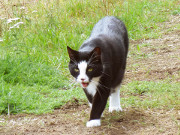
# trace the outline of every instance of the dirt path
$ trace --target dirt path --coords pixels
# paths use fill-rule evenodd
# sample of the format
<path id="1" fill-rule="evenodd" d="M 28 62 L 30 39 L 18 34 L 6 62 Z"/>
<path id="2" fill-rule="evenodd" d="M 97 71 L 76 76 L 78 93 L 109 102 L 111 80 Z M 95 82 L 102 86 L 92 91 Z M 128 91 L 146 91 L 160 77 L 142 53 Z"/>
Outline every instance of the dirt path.
<path id="1" fill-rule="evenodd" d="M 56 110 L 51 114 L 37 115 L 29 115 L 23 114 L 17 115 L 13 115 L 9 118 L 6 116 L 0 116 L 0 134 L 5 135 L 21 135 L 25 134 L 32 135 L 49 135 L 72 134 L 76 135 L 97 134 L 120 135 L 120 134 L 137 135 L 177 135 L 180 131 L 180 110 L 141 110 L 134 108 L 124 108 L 124 111 L 115 115 L 111 114 L 106 110 L 104 114 L 105 118 L 102 119 L 102 126 L 94 128 L 86 128 L 85 125 L 88 119 L 90 110 L 87 104 L 79 105 L 77 101 L 76 103 L 67 105 L 60 109 Z M 165 79 L 168 78 L 175 82 L 180 82 L 180 31 L 177 26 L 177 24 L 180 24 L 180 16 L 172 16 L 169 22 L 165 22 L 159 26 L 162 27 L 162 36 L 157 39 L 153 39 L 137 41 L 131 42 L 131 53 L 129 54 L 127 71 L 124 83 L 126 83 L 132 80 L 152 80 L 152 81 Z M 133 49 L 138 48 L 135 46 L 139 46 L 139 53 L 137 54 L 133 53 Z M 135 55 L 139 55 L 139 59 L 132 57 Z"/>
<path id="2" fill-rule="evenodd" d="M 135 80 L 145 80 L 149 81 L 162 80 L 168 78 L 172 79 L 173 81 L 180 82 L 180 77 L 179 73 L 180 69 L 180 26 L 177 26 L 177 24 L 180 24 L 180 16 L 172 16 L 169 22 L 166 22 L 159 25 L 159 28 L 160 26 L 162 30 L 161 32 L 162 36 L 161 36 L 157 39 L 152 39 L 136 41 L 131 43 L 132 47 L 130 49 L 130 56 L 128 60 L 128 65 L 126 74 L 126 78 L 125 82 L 129 82 L 132 78 Z M 137 53 L 137 51 L 134 52 L 134 49 L 138 50 L 137 49 L 137 45 L 139 46 L 139 50 L 138 54 Z M 136 54 L 136 59 L 133 57 Z M 139 57 L 137 60 L 137 54 Z"/>
<path id="3" fill-rule="evenodd" d="M 79 106 L 75 104 L 69 107 L 62 110 L 57 110 L 52 114 L 48 114 L 39 116 L 29 115 L 22 115 L 12 116 L 8 120 L 6 118 L 7 124 L 0 132 L 2 134 L 10 135 L 19 134 L 25 134 L 34 135 L 38 134 L 43 135 L 73 134 L 75 135 L 98 134 L 103 134 L 114 135 L 127 134 L 131 135 L 138 134 L 143 135 L 141 134 L 147 135 L 168 134 L 174 135 L 177 133 L 178 129 L 176 121 L 180 119 L 180 117 L 178 117 L 178 113 L 180 113 L 176 110 L 171 111 L 157 110 L 151 111 L 153 110 L 137 110 L 133 108 L 128 108 L 123 112 L 115 117 L 111 114 L 105 112 L 105 118 L 102 119 L 102 126 L 94 128 L 86 128 L 85 123 L 88 119 L 88 112 L 90 111 L 88 105 L 83 105 Z"/>

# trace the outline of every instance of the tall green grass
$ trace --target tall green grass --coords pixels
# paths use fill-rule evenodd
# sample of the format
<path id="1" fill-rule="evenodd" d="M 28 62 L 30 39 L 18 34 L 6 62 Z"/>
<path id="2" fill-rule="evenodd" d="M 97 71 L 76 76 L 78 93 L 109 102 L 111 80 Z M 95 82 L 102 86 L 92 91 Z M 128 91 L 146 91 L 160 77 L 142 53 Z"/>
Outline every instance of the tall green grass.
<path id="1" fill-rule="evenodd" d="M 26 4 L 22 5 L 14 0 L 7 2 L 2 2 L 3 5 L 1 11 L 0 30 L 0 109 L 0 113 L 7 113 L 9 108 L 10 113 L 18 113 L 22 112 L 33 113 L 41 113 L 49 111 L 54 108 L 59 107 L 74 97 L 85 99 L 84 95 L 73 83 L 67 67 L 69 59 L 66 50 L 67 45 L 77 50 L 81 44 L 89 35 L 95 23 L 104 16 L 111 15 L 116 16 L 123 20 L 127 26 L 130 39 L 135 40 L 145 38 L 151 38 L 158 37 L 160 29 L 158 27 L 158 23 L 168 20 L 168 15 L 178 10 L 178 0 L 134 0 L 127 0 L 123 1 L 111 0 L 106 1 L 86 0 L 79 1 L 73 0 L 56 0 L 29 2 Z M 17 20 L 13 20 L 9 23 L 6 21 L 11 18 L 20 18 Z M 21 22 L 16 28 L 14 26 Z"/>

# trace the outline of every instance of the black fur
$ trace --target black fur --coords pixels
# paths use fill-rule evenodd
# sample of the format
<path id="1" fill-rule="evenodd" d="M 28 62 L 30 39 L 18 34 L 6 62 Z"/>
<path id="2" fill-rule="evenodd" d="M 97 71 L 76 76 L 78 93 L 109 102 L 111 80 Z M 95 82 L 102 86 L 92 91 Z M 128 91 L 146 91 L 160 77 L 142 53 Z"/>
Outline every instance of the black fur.
<path id="1" fill-rule="evenodd" d="M 107 16 L 100 20 L 94 27 L 90 36 L 81 46 L 78 52 L 71 49 L 68 46 L 68 51 L 71 61 L 70 59 L 69 67 L 71 74 L 76 78 L 78 73 L 74 73 L 73 69 L 77 67 L 77 63 L 80 61 L 84 60 L 88 62 L 92 55 L 96 55 L 97 57 L 97 61 L 92 64 L 91 66 L 95 66 L 94 68 L 98 70 L 91 75 L 87 75 L 91 78 L 97 76 L 101 76 L 100 79 L 99 84 L 97 87 L 97 91 L 93 98 L 88 92 L 87 92 L 85 88 L 84 89 L 86 95 L 88 99 L 92 104 L 92 108 L 90 118 L 90 120 L 96 119 L 100 119 L 102 113 L 106 105 L 108 97 L 112 93 L 114 88 L 118 86 L 122 81 L 124 74 L 126 66 L 126 62 L 128 50 L 128 45 L 129 43 L 128 38 L 128 34 L 125 26 L 124 23 L 115 17 L 111 16 Z M 101 49 L 98 51 L 97 47 Z"/>

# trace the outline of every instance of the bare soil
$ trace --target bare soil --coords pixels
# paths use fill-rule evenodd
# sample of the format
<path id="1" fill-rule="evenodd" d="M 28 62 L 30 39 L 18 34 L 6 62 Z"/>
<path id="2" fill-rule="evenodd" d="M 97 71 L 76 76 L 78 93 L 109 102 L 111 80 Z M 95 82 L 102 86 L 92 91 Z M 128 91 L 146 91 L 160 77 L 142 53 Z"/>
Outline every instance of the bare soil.
<path id="1" fill-rule="evenodd" d="M 109 113 L 106 109 L 102 121 L 102 126 L 93 128 L 86 128 L 85 124 L 88 120 L 90 110 L 87 104 L 79 104 L 78 99 L 74 99 L 74 103 L 68 103 L 60 109 L 58 109 L 51 113 L 40 115 L 21 114 L 8 116 L 0 116 L 0 134 L 5 135 L 50 135 L 70 134 L 79 135 L 93 134 L 102 135 L 100 134 L 115 135 L 125 134 L 130 135 L 180 135 L 180 110 L 167 110 L 165 109 L 161 110 L 153 109 L 145 110 L 141 110 L 137 108 L 124 108 L 124 111 L 119 113 Z M 135 41 L 131 41 L 126 74 L 125 78 L 124 83 L 127 83 L 133 80 L 139 80 L 156 81 L 160 80 L 169 79 L 173 82 L 180 82 L 180 32 L 179 28 L 180 20 L 180 16 L 172 16 L 168 22 L 164 22 L 158 26 L 163 30 L 161 36 L 157 39 L 151 39 Z M 139 51 L 134 52 L 138 45 Z"/>
<path id="2" fill-rule="evenodd" d="M 144 80 L 148 81 L 163 80 L 168 78 L 173 80 L 172 81 L 180 82 L 180 30 L 179 26 L 176 25 L 180 23 L 180 16 L 172 16 L 169 21 L 161 24 L 158 26 L 162 29 L 160 38 L 154 39 L 149 39 L 136 41 L 132 41 L 130 45 L 131 45 L 130 50 L 130 56 L 128 59 L 127 69 L 125 82 L 128 82 L 133 79 L 134 80 Z M 137 46 L 139 46 L 139 51 L 133 51 L 134 49 L 137 50 Z M 139 55 L 139 57 L 136 56 Z"/>
<path id="3" fill-rule="evenodd" d="M 178 123 L 180 119 L 179 115 L 177 110 L 168 111 L 162 110 L 141 110 L 133 108 L 126 108 L 122 113 L 116 114 L 110 114 L 105 110 L 104 118 L 102 118 L 102 126 L 93 128 L 86 128 L 85 124 L 88 119 L 88 115 L 90 110 L 88 106 L 84 105 L 72 104 L 68 109 L 66 105 L 66 107 L 62 109 L 56 110 L 51 114 L 46 114 L 38 116 L 34 115 L 16 115 L 9 117 L 11 118 L 4 117 L 4 121 L 7 121 L 6 126 L 2 127 L 0 133 L 6 135 L 17 135 L 21 134 L 22 135 L 26 134 L 31 135 L 46 135 L 53 134 L 51 135 L 66 134 L 82 135 L 91 134 L 95 134 L 102 135 L 100 134 L 117 135 L 123 134 L 134 135 L 143 135 L 141 134 L 150 135 L 165 134 L 170 135 L 174 135 L 178 133 Z"/>

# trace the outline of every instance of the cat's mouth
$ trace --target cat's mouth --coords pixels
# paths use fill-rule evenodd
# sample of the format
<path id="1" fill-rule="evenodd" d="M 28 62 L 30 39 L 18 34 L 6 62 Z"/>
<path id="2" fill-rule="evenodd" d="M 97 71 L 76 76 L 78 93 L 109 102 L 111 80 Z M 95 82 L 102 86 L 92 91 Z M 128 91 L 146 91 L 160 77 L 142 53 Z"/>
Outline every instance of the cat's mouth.
<path id="1" fill-rule="evenodd" d="M 84 89 L 85 88 L 89 85 L 89 82 L 83 82 L 81 83 Z"/>

